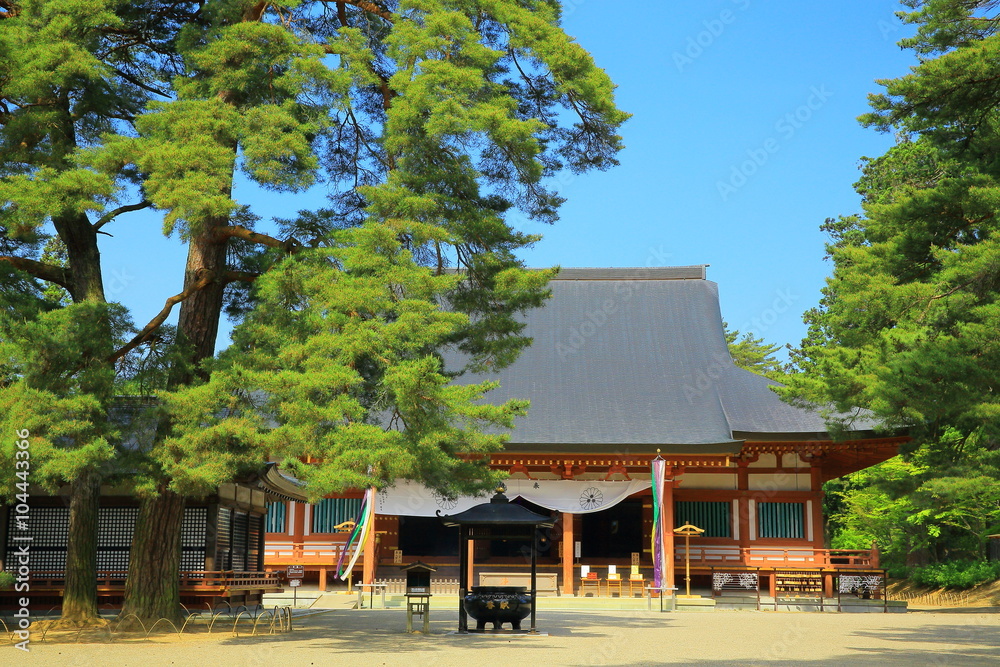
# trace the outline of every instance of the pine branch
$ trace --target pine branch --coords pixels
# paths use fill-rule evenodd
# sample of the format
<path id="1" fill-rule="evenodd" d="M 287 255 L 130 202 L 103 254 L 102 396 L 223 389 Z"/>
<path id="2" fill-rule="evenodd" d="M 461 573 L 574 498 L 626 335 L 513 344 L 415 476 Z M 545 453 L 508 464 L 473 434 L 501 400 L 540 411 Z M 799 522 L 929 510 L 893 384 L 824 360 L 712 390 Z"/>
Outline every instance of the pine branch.
<path id="1" fill-rule="evenodd" d="M 262 274 L 251 272 L 230 270 L 223 273 L 223 281 L 227 284 L 233 282 L 243 282 L 252 283 Z"/>
<path id="2" fill-rule="evenodd" d="M 108 358 L 108 363 L 114 363 L 150 338 L 168 317 L 174 305 L 178 304 L 209 285 L 216 279 L 212 271 L 202 270 L 196 280 L 179 294 L 169 297 L 160 312 L 131 340 Z"/>
<path id="3" fill-rule="evenodd" d="M 70 272 L 67 268 L 47 264 L 26 258 L 10 256 L 0 256 L 0 261 L 5 261 L 11 264 L 15 268 L 31 275 L 36 278 L 56 284 L 72 292 L 72 281 Z"/>
<path id="4" fill-rule="evenodd" d="M 296 252 L 303 246 L 297 239 L 293 238 L 283 241 L 274 237 L 256 232 L 241 226 L 224 226 L 216 228 L 213 232 L 216 241 L 223 241 L 232 238 L 238 238 L 256 244 L 276 248 L 281 248 L 290 254 Z"/>
<path id="5" fill-rule="evenodd" d="M 98 231 L 106 224 L 110 222 L 120 214 L 143 209 L 151 206 L 151 202 L 147 201 L 142 201 L 142 202 L 135 204 L 121 206 L 107 213 L 98 220 L 93 226 L 94 231 Z"/>
<path id="6" fill-rule="evenodd" d="M 336 0 L 336 4 L 340 6 L 347 5 L 355 6 L 363 10 L 376 15 L 388 21 L 392 19 L 392 13 L 376 4 L 376 3 L 365 0 Z"/>

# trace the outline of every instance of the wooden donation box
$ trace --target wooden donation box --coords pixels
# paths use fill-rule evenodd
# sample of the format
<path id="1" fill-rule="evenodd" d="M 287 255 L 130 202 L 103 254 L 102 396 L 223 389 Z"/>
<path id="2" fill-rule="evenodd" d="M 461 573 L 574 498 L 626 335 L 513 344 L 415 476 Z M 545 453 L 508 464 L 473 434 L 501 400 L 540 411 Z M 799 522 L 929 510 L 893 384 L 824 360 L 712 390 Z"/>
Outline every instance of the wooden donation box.
<path id="1" fill-rule="evenodd" d="M 406 574 L 407 628 L 407 632 L 413 632 L 413 616 L 420 616 L 423 621 L 423 633 L 429 633 L 429 599 L 431 595 L 431 573 L 437 570 L 419 561 L 401 568 Z"/>

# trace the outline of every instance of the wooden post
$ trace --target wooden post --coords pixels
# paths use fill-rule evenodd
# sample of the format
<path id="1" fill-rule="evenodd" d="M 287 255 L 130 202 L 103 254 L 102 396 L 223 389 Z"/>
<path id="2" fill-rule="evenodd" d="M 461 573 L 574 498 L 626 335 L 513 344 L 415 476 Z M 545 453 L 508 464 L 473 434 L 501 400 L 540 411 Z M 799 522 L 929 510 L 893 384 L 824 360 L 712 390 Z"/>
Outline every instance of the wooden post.
<path id="1" fill-rule="evenodd" d="M 531 601 L 530 622 L 530 631 L 533 635 L 536 631 L 537 585 L 537 546 L 540 536 L 536 525 L 533 530 L 531 545 L 530 596 Z"/>
<path id="2" fill-rule="evenodd" d="M 469 550 L 468 545 L 473 542 L 468 539 L 468 527 L 464 525 L 459 525 L 459 556 L 460 560 L 459 565 L 459 618 L 458 633 L 468 633 L 468 624 L 467 613 L 464 607 L 464 598 L 468 591 L 468 577 L 467 562 Z"/>
<path id="3" fill-rule="evenodd" d="M 217 502 L 208 504 L 206 522 L 205 566 L 205 571 L 215 571 L 218 548 L 218 514 L 219 504 Z M 6 543 L 5 538 L 2 531 L 0 531 L 0 543 Z M 0 514 L 4 523 L 4 528 L 6 525 L 5 516 Z M 4 564 L 0 559 L 0 568 Z M 265 550 L 261 548 L 261 553 Z M 266 536 L 264 542 L 266 545 Z"/>
<path id="4" fill-rule="evenodd" d="M 573 595 L 574 591 L 575 578 L 574 563 L 575 554 L 574 537 L 574 516 L 566 512 L 561 513 L 562 529 L 561 552 L 563 582 L 562 593 L 568 595 Z"/>
<path id="5" fill-rule="evenodd" d="M 321 567 L 319 571 L 319 588 L 320 592 L 327 592 L 327 568 Z"/>
<path id="6" fill-rule="evenodd" d="M 474 568 L 475 540 L 469 540 L 467 543 L 468 554 L 467 563 L 467 580 L 469 583 L 469 587 L 475 585 Z"/>
<path id="7" fill-rule="evenodd" d="M 671 479 L 665 479 L 663 498 L 663 507 L 665 527 L 664 534 L 664 553 L 665 563 L 664 586 L 672 589 L 675 585 L 674 529 L 675 525 L 673 491 L 675 483 L 672 468 L 668 468 L 667 475 Z"/>
<path id="8" fill-rule="evenodd" d="M 294 502 L 295 509 L 291 528 L 292 544 L 297 544 L 301 547 L 303 541 L 305 529 L 305 513 L 306 504 Z"/>
<path id="9" fill-rule="evenodd" d="M 376 545 L 376 538 L 375 525 L 370 525 L 364 544 L 363 559 L 363 584 L 373 584 L 377 565 L 375 561 Z"/>
<path id="10" fill-rule="evenodd" d="M 812 503 L 812 520 L 814 533 L 813 538 L 813 548 L 822 549 L 826 548 L 825 539 L 824 521 L 822 509 L 823 501 L 822 479 L 820 466 L 815 464 L 810 467 L 811 489 L 813 494 Z"/>
<path id="11" fill-rule="evenodd" d="M 737 466 L 738 513 L 737 517 L 739 537 L 738 541 L 740 552 L 741 565 L 749 565 L 747 550 L 750 546 L 750 518 L 749 495 L 749 477 L 748 468 L 750 461 L 746 460 L 737 460 Z"/>

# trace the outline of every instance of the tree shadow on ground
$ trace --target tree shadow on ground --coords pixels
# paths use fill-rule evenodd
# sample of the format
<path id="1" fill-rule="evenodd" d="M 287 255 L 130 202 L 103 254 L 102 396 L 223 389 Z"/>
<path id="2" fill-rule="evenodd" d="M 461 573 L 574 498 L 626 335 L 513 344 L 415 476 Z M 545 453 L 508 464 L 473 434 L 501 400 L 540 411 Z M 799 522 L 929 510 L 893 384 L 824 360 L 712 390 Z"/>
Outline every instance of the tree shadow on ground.
<path id="1" fill-rule="evenodd" d="M 439 610 L 436 618 L 432 608 L 429 634 L 406 633 L 406 612 L 391 610 L 355 610 L 316 615 L 298 621 L 293 632 L 288 634 L 230 638 L 221 643 L 228 645 L 240 645 L 271 641 L 308 643 L 310 647 L 335 653 L 398 653 L 454 650 L 458 648 L 491 651 L 503 646 L 515 645 L 520 649 L 544 646 L 538 641 L 548 638 L 606 638 L 609 624 L 627 623 L 631 628 L 640 629 L 646 628 L 662 630 L 670 625 L 670 617 L 656 612 L 617 612 L 613 615 L 573 612 L 569 613 L 549 612 L 539 618 L 537 624 L 539 635 L 505 633 L 457 633 L 457 614 L 453 608 Z M 418 628 L 423 624 L 415 618 L 413 627 Z M 528 629 L 528 618 L 521 626 Z M 473 654 L 469 660 L 478 659 Z"/>
<path id="2" fill-rule="evenodd" d="M 903 642 L 908 644 L 923 643 L 948 644 L 966 646 L 981 646 L 993 651 L 997 664 L 1000 664 L 1000 636 L 997 632 L 1000 627 L 1000 618 L 986 620 L 977 616 L 971 623 L 961 625 L 933 626 L 894 629 L 891 633 L 862 630 L 854 632 L 856 636 L 877 638 L 883 641 Z"/>

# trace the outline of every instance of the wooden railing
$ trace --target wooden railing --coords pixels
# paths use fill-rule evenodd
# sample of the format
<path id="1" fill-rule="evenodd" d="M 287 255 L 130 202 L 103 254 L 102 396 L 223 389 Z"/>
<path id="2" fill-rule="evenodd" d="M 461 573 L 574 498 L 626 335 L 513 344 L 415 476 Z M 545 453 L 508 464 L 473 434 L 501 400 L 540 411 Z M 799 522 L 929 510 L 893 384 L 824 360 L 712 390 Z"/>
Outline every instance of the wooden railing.
<path id="1" fill-rule="evenodd" d="M 281 572 L 194 571 L 181 572 L 179 584 L 182 593 L 225 589 L 281 589 Z M 62 590 L 65 585 L 65 576 L 63 572 L 32 573 L 30 580 L 31 590 Z M 97 590 L 103 592 L 124 591 L 127 573 L 123 571 L 97 572 Z"/>
<path id="2" fill-rule="evenodd" d="M 878 555 L 874 550 L 843 550 L 817 549 L 809 547 L 795 548 L 757 547 L 742 548 L 734 546 L 690 546 L 691 565 L 702 566 L 725 566 L 792 567 L 853 568 L 867 568 L 878 567 Z M 675 561 L 679 563 L 686 561 L 684 545 L 679 545 L 675 550 Z"/>
<path id="3" fill-rule="evenodd" d="M 268 542 L 265 547 L 265 564 L 269 566 L 293 563 L 298 564 L 328 566 L 337 564 L 343 552 L 347 551 L 347 557 L 351 557 L 358 547 L 357 543 L 351 545 L 347 544 L 345 534 L 344 541 L 318 542 Z M 376 531 L 374 561 L 380 562 L 382 549 L 381 540 L 384 531 Z"/>
<path id="4" fill-rule="evenodd" d="M 300 563 L 322 565 L 335 565 L 342 553 L 346 550 L 349 556 L 353 554 L 354 548 L 342 543 L 299 543 L 270 543 L 266 545 L 264 552 L 265 564 L 272 565 L 291 563 Z"/>

